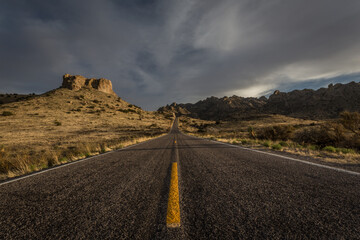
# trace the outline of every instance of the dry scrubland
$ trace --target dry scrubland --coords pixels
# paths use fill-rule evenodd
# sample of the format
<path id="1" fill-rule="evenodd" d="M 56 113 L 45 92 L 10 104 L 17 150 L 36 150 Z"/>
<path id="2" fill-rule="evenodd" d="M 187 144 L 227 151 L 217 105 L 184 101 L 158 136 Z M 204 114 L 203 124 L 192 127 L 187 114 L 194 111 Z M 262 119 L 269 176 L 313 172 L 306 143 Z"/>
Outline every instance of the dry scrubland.
<path id="1" fill-rule="evenodd" d="M 180 116 L 180 129 L 185 133 L 205 138 L 242 145 L 248 147 L 286 152 L 299 155 L 312 157 L 322 161 L 344 164 L 360 164 L 360 114 L 344 112 L 335 120 L 306 120 L 279 115 L 259 115 L 251 117 L 246 120 L 228 121 L 206 121 Z"/>
<path id="2" fill-rule="evenodd" d="M 155 112 L 148 112 L 126 102 L 119 97 L 94 90 L 84 89 L 77 91 L 60 88 L 38 96 L 33 96 L 24 101 L 14 102 L 0 105 L 0 179 L 11 177 L 38 170 L 81 158 L 119 148 L 158 136 L 167 132 L 171 124 L 172 118 Z"/>

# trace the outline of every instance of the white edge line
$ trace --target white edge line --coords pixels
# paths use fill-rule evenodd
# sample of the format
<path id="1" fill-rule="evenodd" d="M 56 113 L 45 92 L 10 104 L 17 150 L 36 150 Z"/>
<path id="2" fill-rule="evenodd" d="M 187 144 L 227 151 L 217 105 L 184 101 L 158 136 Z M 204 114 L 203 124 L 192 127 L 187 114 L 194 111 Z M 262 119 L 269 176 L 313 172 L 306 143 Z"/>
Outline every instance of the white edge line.
<path id="1" fill-rule="evenodd" d="M 28 175 L 20 177 L 15 177 L 15 179 L 10 180 L 0 183 L 0 186 L 4 185 L 21 180 L 31 177 L 51 171 L 59 169 L 65 167 L 75 164 L 92 159 L 98 157 L 102 156 L 119 151 L 134 147 L 141 144 L 155 140 L 168 135 L 169 133 L 165 134 L 167 135 L 160 136 L 143 142 L 132 145 L 119 149 L 118 149 L 104 153 L 81 159 L 66 163 L 46 169 L 42 170 L 37 171 L 39 172 L 29 173 Z"/>
<path id="2" fill-rule="evenodd" d="M 272 153 L 266 152 L 259 150 L 248 148 L 236 145 L 234 145 L 227 143 L 216 141 L 204 138 L 202 138 L 190 135 L 186 135 L 191 137 L 209 141 L 220 144 L 222 144 L 233 147 L 255 152 L 269 155 L 274 156 L 285 159 L 302 163 L 315 166 L 333 170 L 340 172 L 346 173 L 358 176 L 360 176 L 360 173 L 358 172 L 348 170 L 340 168 L 333 167 L 316 163 L 311 162 L 294 158 L 280 155 Z"/>

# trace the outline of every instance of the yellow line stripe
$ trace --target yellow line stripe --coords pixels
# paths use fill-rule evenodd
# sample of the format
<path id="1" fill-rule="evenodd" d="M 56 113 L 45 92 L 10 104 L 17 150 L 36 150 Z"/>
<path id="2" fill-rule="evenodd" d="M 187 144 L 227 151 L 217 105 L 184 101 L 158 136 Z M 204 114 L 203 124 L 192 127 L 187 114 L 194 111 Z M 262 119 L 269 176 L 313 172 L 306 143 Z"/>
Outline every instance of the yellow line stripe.
<path id="1" fill-rule="evenodd" d="M 177 164 L 175 161 L 173 164 L 172 162 L 171 178 L 169 195 L 167 213 L 167 220 L 166 218 L 167 227 L 180 227 L 180 209 L 179 200 L 178 179 L 178 175 Z"/>

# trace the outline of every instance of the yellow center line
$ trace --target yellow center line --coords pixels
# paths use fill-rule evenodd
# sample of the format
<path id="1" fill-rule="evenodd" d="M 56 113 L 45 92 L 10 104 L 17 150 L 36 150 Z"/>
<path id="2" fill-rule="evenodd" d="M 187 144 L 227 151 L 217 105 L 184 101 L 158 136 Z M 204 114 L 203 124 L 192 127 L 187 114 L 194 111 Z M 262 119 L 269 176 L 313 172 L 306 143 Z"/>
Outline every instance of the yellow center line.
<path id="1" fill-rule="evenodd" d="M 177 162 L 173 162 L 172 164 L 171 177 L 170 187 L 168 203 L 167 214 L 167 220 L 166 218 L 167 227 L 180 227 L 180 211 L 179 196 L 178 181 L 178 177 Z"/>

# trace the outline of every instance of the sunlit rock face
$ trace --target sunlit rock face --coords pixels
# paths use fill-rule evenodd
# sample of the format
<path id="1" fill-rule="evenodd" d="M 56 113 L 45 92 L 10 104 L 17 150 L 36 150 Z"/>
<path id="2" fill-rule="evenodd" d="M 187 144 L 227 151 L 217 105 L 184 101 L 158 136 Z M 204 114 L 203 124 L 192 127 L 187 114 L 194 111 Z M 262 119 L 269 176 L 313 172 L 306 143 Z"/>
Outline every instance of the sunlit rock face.
<path id="1" fill-rule="evenodd" d="M 82 88 L 87 88 L 94 89 L 110 94 L 116 95 L 112 89 L 112 84 L 110 80 L 102 78 L 98 79 L 90 78 L 86 78 L 80 75 L 76 75 L 64 74 L 63 79 L 62 88 L 67 88 L 71 90 L 79 90 Z"/>

